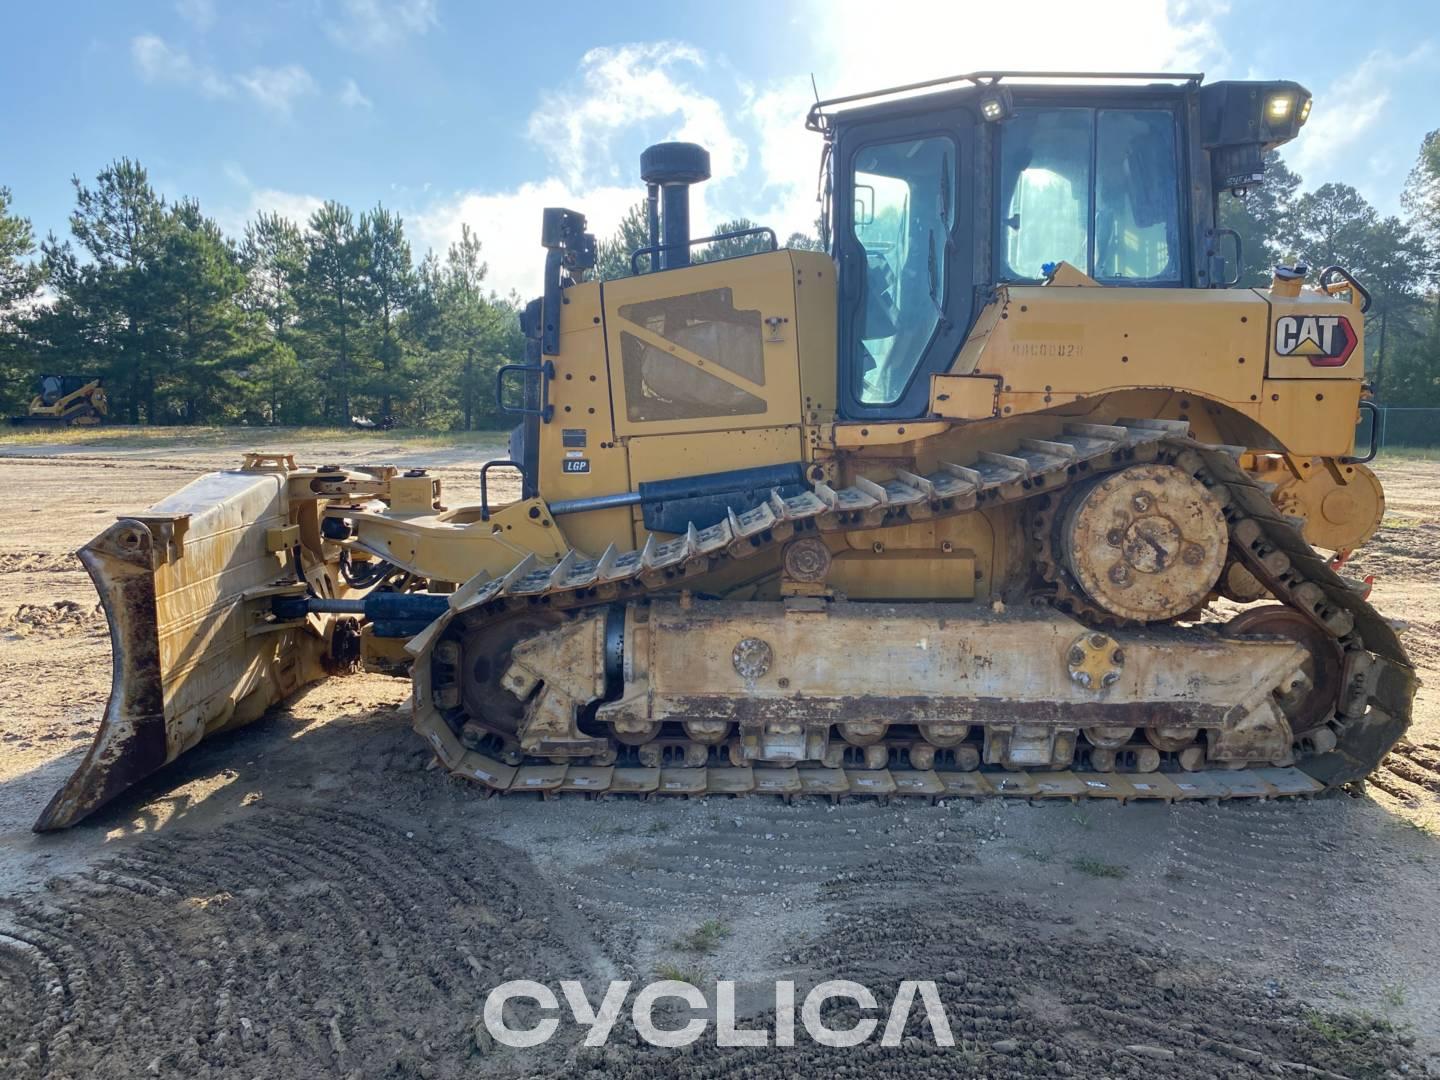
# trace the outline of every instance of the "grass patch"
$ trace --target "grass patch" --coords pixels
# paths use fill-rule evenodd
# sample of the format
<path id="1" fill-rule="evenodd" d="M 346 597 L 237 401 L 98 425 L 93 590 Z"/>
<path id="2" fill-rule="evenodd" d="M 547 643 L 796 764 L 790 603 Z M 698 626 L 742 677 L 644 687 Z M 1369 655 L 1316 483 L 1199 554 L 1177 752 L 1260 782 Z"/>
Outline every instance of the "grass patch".
<path id="1" fill-rule="evenodd" d="M 1400 1029 L 1390 1022 L 1365 1011 L 1353 1013 L 1336 1013 L 1310 1009 L 1301 1014 L 1306 1027 L 1326 1042 L 1335 1045 L 1364 1043 L 1376 1035 L 1396 1034 Z"/>
<path id="2" fill-rule="evenodd" d="M 1125 878 L 1128 874 L 1128 868 L 1122 865 L 1112 864 L 1088 857 L 1082 857 L 1073 858 L 1070 865 L 1073 869 L 1090 877 L 1117 879 Z"/>
<path id="3" fill-rule="evenodd" d="M 1382 516 L 1381 528 L 1404 530 L 1417 529 L 1422 523 L 1421 519 L 1387 512 Z"/>
<path id="4" fill-rule="evenodd" d="M 1381 999 L 1387 1009 L 1396 1009 L 1401 1008 L 1406 1004 L 1407 996 L 1405 986 L 1398 984 L 1387 984 L 1382 988 Z"/>
<path id="5" fill-rule="evenodd" d="M 722 941 L 732 933 L 729 925 L 718 919 L 709 919 L 699 924 L 694 930 L 672 942 L 672 947 L 688 952 L 704 955 L 714 952 Z"/>
<path id="6" fill-rule="evenodd" d="M 658 979 L 669 980 L 686 983 L 699 987 L 704 984 L 704 975 L 697 968 L 669 963 L 660 963 L 655 969 L 655 974 Z"/>
<path id="7" fill-rule="evenodd" d="M 1302 1060 L 1332 1072 L 1362 1080 L 1377 1080 L 1396 1075 L 1394 1067 L 1401 1063 L 1400 1047 L 1411 1045 L 1412 1038 L 1402 1028 L 1366 1012 L 1350 1013 L 1323 1012 L 1312 1009 L 1303 1012 L 1301 1031 L 1311 1037 Z"/>

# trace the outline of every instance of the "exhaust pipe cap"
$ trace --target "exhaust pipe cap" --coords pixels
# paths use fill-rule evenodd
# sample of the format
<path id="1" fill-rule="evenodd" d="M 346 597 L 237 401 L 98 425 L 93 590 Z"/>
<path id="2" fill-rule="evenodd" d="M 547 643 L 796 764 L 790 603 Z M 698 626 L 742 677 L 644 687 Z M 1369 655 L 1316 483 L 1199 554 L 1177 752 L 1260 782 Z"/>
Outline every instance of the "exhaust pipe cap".
<path id="1" fill-rule="evenodd" d="M 710 154 L 705 148 L 697 144 L 685 142 L 668 142 L 652 145 L 641 153 L 641 179 L 648 184 L 669 185 L 698 183 L 709 179 L 711 175 Z"/>

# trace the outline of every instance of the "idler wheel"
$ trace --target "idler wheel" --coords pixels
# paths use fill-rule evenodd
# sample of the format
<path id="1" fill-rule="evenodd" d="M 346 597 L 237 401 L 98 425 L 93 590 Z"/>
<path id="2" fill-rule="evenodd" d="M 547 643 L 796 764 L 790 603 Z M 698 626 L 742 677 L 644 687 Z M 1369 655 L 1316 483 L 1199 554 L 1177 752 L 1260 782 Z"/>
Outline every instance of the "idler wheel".
<path id="1" fill-rule="evenodd" d="M 1225 626 L 1225 635 L 1233 637 L 1277 637 L 1295 641 L 1303 646 L 1309 655 L 1301 668 L 1308 680 L 1276 700 L 1296 736 L 1320 727 L 1333 715 L 1341 686 L 1343 667 L 1343 654 L 1339 642 L 1302 613 L 1286 605 L 1274 604 L 1252 608 L 1239 614 Z"/>

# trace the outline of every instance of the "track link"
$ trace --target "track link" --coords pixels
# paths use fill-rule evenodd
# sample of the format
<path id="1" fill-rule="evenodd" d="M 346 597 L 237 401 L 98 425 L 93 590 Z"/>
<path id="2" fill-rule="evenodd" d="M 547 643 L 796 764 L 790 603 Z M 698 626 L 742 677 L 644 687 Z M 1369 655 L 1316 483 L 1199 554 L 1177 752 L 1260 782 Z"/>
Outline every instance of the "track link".
<path id="1" fill-rule="evenodd" d="M 664 542 L 650 536 L 641 551 L 618 552 L 613 546 L 597 559 L 572 551 L 550 566 L 529 555 L 503 577 L 472 579 L 455 592 L 450 611 L 416 642 L 415 726 L 452 773 L 482 782 L 493 791 L 701 795 L 743 793 L 889 796 L 1156 799 L 1168 801 L 1309 795 L 1365 778 L 1408 725 L 1416 678 L 1393 628 L 1304 541 L 1295 521 L 1278 513 L 1265 489 L 1238 466 L 1239 449 L 1195 442 L 1183 421 L 1125 420 L 1115 425 L 1070 424 L 1055 439 L 1025 439 L 1009 453 L 982 452 L 969 465 L 947 464 L 924 476 L 898 469 L 885 481 L 861 477 L 839 491 L 817 482 L 811 491 L 788 497 L 774 491 L 768 501 L 702 530 L 692 523 L 684 535 Z M 1301 612 L 1339 642 L 1344 654 L 1344 684 L 1334 717 L 1302 736 L 1295 767 L 1126 772 L 1123 753 L 1115 771 L 1029 771 L 901 768 L 631 767 L 625 765 L 509 764 L 463 744 L 456 669 L 434 650 L 451 622 L 503 636 L 509 623 L 561 622 L 566 612 L 683 588 L 732 559 L 744 559 L 778 547 L 797 534 L 874 528 L 969 512 L 981 507 L 1056 497 L 1065 486 L 1089 475 L 1155 459 L 1177 465 L 1211 490 L 1225 510 L 1232 552 L 1280 601 Z"/>

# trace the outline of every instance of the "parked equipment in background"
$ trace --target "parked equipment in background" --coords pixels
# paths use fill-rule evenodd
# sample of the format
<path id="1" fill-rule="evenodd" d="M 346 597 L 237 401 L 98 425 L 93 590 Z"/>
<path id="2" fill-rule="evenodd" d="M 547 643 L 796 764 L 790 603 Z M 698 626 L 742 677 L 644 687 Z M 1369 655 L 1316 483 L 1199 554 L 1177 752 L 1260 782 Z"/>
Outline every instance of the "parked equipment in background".
<path id="1" fill-rule="evenodd" d="M 257 453 L 108 528 L 80 552 L 110 617 L 116 677 L 92 750 L 36 825 L 63 828 L 213 733 L 249 722 L 306 682 L 354 667 L 410 676 L 414 727 L 448 770 L 501 792 L 1212 799 L 1305 795 L 1364 779 L 1408 726 L 1416 680 L 1394 629 L 1318 549 L 1352 552 L 1377 529 L 1384 493 L 1356 450 L 1367 293 L 1345 268 L 1278 268 L 1270 288 L 1234 288 L 1241 238 L 1216 224 L 1217 194 L 1262 183 L 1265 151 L 1294 137 L 1310 112 L 1310 94 L 1295 82 L 1202 82 L 1201 76 L 981 73 L 815 104 L 807 126 L 822 137 L 825 253 L 775 249 L 692 265 L 688 189 L 709 177 L 709 155 L 695 144 L 661 143 L 643 154 L 650 236 L 625 279 L 595 281 L 596 244 L 579 212 L 545 210 L 543 293 L 524 310 L 525 359 L 497 373 L 499 405 L 519 417 L 506 460 L 479 464 L 480 503 L 454 503 L 426 469 L 307 467 L 288 454 Z M 497 470 L 518 475 L 518 498 L 491 500 Z"/>
<path id="2" fill-rule="evenodd" d="M 108 401 L 101 378 L 81 375 L 47 375 L 39 376 L 35 395 L 31 400 L 26 414 L 9 417 L 12 425 L 91 426 L 103 423 L 108 415 Z"/>
<path id="3" fill-rule="evenodd" d="M 398 426 L 397 418 L 392 415 L 384 415 L 374 419 L 363 416 L 352 416 L 352 426 L 357 429 L 364 430 L 380 430 L 385 431 L 392 430 Z"/>

